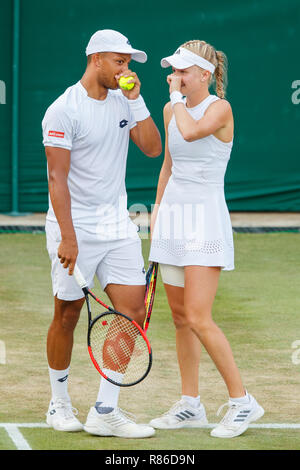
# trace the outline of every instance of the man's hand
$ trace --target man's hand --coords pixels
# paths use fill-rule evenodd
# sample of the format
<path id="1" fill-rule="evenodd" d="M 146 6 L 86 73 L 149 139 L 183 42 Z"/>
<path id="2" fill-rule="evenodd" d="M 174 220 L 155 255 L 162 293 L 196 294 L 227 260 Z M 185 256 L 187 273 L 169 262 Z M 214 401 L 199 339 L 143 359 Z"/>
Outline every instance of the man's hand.
<path id="1" fill-rule="evenodd" d="M 58 258 L 60 258 L 60 261 L 64 268 L 68 268 L 69 266 L 69 275 L 72 275 L 75 267 L 76 261 L 78 254 L 78 247 L 76 237 L 71 237 L 73 238 L 63 238 L 58 248 Z"/>
<path id="2" fill-rule="evenodd" d="M 129 81 L 129 83 L 133 83 L 136 85 L 130 90 L 125 90 L 121 88 L 120 88 L 125 97 L 130 100 L 134 100 L 138 98 L 140 93 L 141 83 L 136 73 L 129 70 L 125 71 L 127 72 L 114 76 L 118 82 L 119 80 L 122 76 L 125 77 L 133 77 L 133 79 Z"/>

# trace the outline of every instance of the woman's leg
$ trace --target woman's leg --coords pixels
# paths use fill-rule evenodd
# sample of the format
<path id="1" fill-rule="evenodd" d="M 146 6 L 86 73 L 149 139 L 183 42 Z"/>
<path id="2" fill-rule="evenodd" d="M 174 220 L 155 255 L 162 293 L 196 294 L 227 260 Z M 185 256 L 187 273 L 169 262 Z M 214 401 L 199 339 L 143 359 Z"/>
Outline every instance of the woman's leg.
<path id="1" fill-rule="evenodd" d="M 176 345 L 178 362 L 180 370 L 182 395 L 181 399 L 175 403 L 168 411 L 161 416 L 150 421 L 150 423 L 154 428 L 161 429 L 199 428 L 208 423 L 204 405 L 200 402 L 199 391 L 199 366 L 201 351 L 201 343 L 195 334 L 191 329 L 185 317 L 184 302 L 184 288 L 175 286 L 164 282 L 164 285 L 171 310 L 176 330 Z M 184 280 L 182 271 L 182 285 Z"/>
<path id="2" fill-rule="evenodd" d="M 216 267 L 192 266 L 185 266 L 184 306 L 186 319 L 191 329 L 202 343 L 219 371 L 224 380 L 231 398 L 240 397 L 245 396 L 245 390 L 237 367 L 234 360 L 231 348 L 228 341 L 222 331 L 215 323 L 212 318 L 212 309 L 217 289 L 220 273 L 220 268 Z"/>
<path id="3" fill-rule="evenodd" d="M 170 285 L 165 283 L 164 285 L 176 330 L 176 345 L 178 362 L 181 374 L 182 394 L 193 397 L 197 397 L 199 394 L 199 366 L 201 350 L 201 344 L 195 333 L 191 330 L 185 317 L 184 304 L 184 288 Z"/>

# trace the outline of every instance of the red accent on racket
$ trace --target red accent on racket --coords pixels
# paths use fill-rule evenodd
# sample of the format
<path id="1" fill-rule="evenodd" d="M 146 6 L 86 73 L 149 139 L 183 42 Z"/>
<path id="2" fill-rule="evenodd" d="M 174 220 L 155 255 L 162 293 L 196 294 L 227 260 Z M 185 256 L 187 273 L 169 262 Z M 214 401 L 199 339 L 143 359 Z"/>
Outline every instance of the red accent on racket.
<path id="1" fill-rule="evenodd" d="M 152 364 L 152 350 L 148 339 L 143 329 L 132 319 L 126 315 L 115 310 L 102 301 L 90 290 L 77 265 L 74 267 L 74 276 L 78 284 L 82 289 L 85 296 L 88 314 L 88 332 L 87 337 L 88 351 L 93 364 L 102 377 L 116 385 L 125 387 L 134 385 L 142 381 L 149 374 Z M 92 316 L 90 298 L 95 299 L 94 308 L 100 305 L 107 310 L 97 315 L 92 320 Z M 120 380 L 116 378 L 118 376 L 117 371 L 120 375 Z"/>

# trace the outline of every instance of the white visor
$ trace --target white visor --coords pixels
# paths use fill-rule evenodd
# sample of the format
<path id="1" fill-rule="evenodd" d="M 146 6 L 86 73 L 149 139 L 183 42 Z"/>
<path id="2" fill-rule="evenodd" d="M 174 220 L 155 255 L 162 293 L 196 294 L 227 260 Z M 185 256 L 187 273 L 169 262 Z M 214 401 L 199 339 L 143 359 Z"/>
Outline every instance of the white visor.
<path id="1" fill-rule="evenodd" d="M 215 66 L 210 62 L 196 54 L 184 48 L 179 47 L 173 55 L 162 59 L 161 62 L 161 66 L 164 68 L 171 66 L 177 69 L 185 69 L 194 65 L 197 65 L 202 68 L 209 71 L 213 74 L 215 70 Z"/>
<path id="2" fill-rule="evenodd" d="M 89 42 L 86 48 L 86 54 L 87 56 L 94 53 L 103 52 L 114 52 L 118 53 L 131 54 L 133 60 L 143 63 L 147 61 L 147 54 L 143 51 L 132 48 L 132 47 L 127 37 L 120 33 L 116 31 L 112 30 L 99 30 L 91 37 Z"/>

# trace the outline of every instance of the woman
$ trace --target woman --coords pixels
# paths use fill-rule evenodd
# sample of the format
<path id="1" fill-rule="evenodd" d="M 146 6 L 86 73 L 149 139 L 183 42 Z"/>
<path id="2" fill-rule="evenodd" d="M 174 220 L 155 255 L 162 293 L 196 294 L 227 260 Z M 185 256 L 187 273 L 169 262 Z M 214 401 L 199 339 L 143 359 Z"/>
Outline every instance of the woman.
<path id="1" fill-rule="evenodd" d="M 224 177 L 233 144 L 234 123 L 231 106 L 225 99 L 226 79 L 226 55 L 204 41 L 196 40 L 184 43 L 172 56 L 162 59 L 162 67 L 172 66 L 174 72 L 167 77 L 171 99 L 164 108 L 164 121 L 166 137 L 165 156 L 159 178 L 155 208 L 152 214 L 151 226 L 152 240 L 149 259 L 160 263 L 161 274 L 176 329 L 176 345 L 182 385 L 182 398 L 167 413 L 151 421 L 151 426 L 162 429 L 172 429 L 184 427 L 200 427 L 207 422 L 204 405 L 200 401 L 198 386 L 198 374 L 201 344 L 204 346 L 224 380 L 229 394 L 228 411 L 218 426 L 210 434 L 215 437 L 234 437 L 243 433 L 251 422 L 263 416 L 264 410 L 245 389 L 226 337 L 212 319 L 212 309 L 221 270 L 234 270 L 234 252 L 231 222 L 224 195 Z M 209 87 L 215 81 L 217 96 L 209 94 Z"/>

